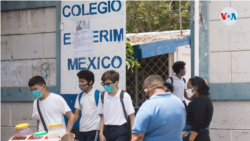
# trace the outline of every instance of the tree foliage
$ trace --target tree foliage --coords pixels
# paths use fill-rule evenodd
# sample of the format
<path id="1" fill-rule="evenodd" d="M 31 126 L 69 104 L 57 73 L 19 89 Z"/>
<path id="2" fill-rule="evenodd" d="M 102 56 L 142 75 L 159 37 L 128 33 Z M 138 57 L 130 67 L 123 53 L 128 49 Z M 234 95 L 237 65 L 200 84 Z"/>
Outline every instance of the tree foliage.
<path id="1" fill-rule="evenodd" d="M 148 32 L 159 31 L 180 30 L 179 11 L 179 1 L 173 1 L 171 4 L 171 1 L 127 1 L 126 4 L 126 16 L 127 14 L 126 23 L 126 27 L 127 33 L 133 33 Z M 182 29 L 189 29 L 190 27 L 190 2 L 188 1 L 181 1 L 182 19 Z"/>
<path id="2" fill-rule="evenodd" d="M 130 43 L 126 42 L 126 67 L 127 71 L 131 71 L 133 74 L 133 69 L 136 65 L 139 69 L 141 67 L 138 61 L 135 60 L 133 56 L 134 52 L 134 50 Z M 127 40 L 129 41 L 128 37 Z"/>

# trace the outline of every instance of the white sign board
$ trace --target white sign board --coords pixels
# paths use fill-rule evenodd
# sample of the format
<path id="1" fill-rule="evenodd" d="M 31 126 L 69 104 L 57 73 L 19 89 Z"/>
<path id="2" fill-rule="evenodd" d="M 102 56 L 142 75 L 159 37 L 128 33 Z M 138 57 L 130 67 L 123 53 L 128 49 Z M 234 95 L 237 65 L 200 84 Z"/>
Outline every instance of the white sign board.
<path id="1" fill-rule="evenodd" d="M 103 73 L 109 70 L 114 70 L 120 73 L 120 78 L 118 86 L 123 89 L 125 89 L 126 75 L 125 65 L 126 57 L 126 48 L 125 44 L 126 40 L 126 1 L 119 1 L 116 0 L 112 1 L 64 1 L 61 2 L 61 24 L 62 28 L 61 33 L 61 94 L 79 94 L 80 92 L 77 74 L 80 70 L 89 69 L 94 73 L 95 79 L 94 88 L 101 90 L 104 90 L 100 83 L 101 83 L 101 77 Z"/>

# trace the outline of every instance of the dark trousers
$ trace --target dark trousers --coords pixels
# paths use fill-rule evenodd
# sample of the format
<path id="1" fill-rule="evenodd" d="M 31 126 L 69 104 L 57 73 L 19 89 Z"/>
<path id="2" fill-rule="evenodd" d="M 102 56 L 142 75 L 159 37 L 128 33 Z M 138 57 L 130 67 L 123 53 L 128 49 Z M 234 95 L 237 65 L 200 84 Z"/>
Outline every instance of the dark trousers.
<path id="1" fill-rule="evenodd" d="M 94 131 L 83 132 L 79 132 L 79 141 L 98 141 L 99 139 L 99 130 L 92 130 Z"/>
<path id="2" fill-rule="evenodd" d="M 103 133 L 106 139 L 106 141 L 129 141 L 127 140 L 128 134 L 128 128 L 127 124 L 124 124 L 120 126 L 113 126 L 105 125 L 104 128 L 104 133 Z"/>
<path id="3" fill-rule="evenodd" d="M 184 99 L 183 103 L 186 110 L 187 105 Z"/>
<path id="4" fill-rule="evenodd" d="M 197 136 L 194 141 L 211 141 L 209 136 L 209 132 L 207 131 L 203 131 L 205 132 L 199 132 Z M 182 140 L 184 141 L 189 141 L 189 137 L 184 139 Z"/>
<path id="5" fill-rule="evenodd" d="M 203 131 L 205 132 L 199 132 L 197 136 L 194 141 L 210 141 L 209 132 L 207 131 Z"/>

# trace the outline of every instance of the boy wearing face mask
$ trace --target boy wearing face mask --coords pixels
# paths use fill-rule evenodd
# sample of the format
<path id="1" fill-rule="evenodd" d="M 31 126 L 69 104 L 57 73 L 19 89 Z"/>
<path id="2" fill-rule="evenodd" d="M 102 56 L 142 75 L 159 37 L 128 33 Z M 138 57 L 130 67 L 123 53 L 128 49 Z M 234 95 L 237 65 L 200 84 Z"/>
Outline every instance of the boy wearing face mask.
<path id="1" fill-rule="evenodd" d="M 99 101 L 100 101 L 98 107 L 98 113 L 101 114 L 101 118 L 100 133 L 99 138 L 100 136 L 100 141 L 125 141 L 130 140 L 128 136 L 131 135 L 131 129 L 133 126 L 135 116 L 134 113 L 134 109 L 130 95 L 121 89 L 117 87 L 119 79 L 119 73 L 115 71 L 111 70 L 106 72 L 102 75 L 101 81 L 102 79 L 102 85 L 106 91 L 101 94 Z M 123 95 L 123 99 L 122 101 L 121 99 L 121 95 Z M 127 121 L 128 116 L 130 118 L 130 122 L 129 120 Z M 125 116 L 126 113 L 126 118 Z M 131 125 L 130 127 L 128 126 Z M 122 103 L 123 100 L 123 104 Z"/>
<path id="2" fill-rule="evenodd" d="M 97 106 L 99 102 L 99 97 L 100 91 L 95 89 L 92 87 L 94 83 L 94 73 L 88 70 L 81 70 L 81 71 L 77 73 L 77 75 L 79 79 L 79 87 L 82 92 L 78 95 L 76 100 L 75 103 L 75 115 L 74 113 L 75 121 L 74 119 L 75 123 L 78 119 L 81 111 L 82 115 L 80 120 L 79 133 L 79 141 L 97 141 L 98 139 L 99 132 L 100 128 L 100 116 L 97 112 Z"/>
<path id="3" fill-rule="evenodd" d="M 35 97 L 36 99 L 33 104 L 33 112 L 32 117 L 38 118 L 37 119 L 37 130 L 40 131 L 48 131 L 48 126 L 49 124 L 62 123 L 64 128 L 66 128 L 64 117 L 65 114 L 69 120 L 68 122 L 66 131 L 69 132 L 71 131 L 74 123 L 74 116 L 66 102 L 60 95 L 48 92 L 46 88 L 46 83 L 44 79 L 40 76 L 34 76 L 29 80 L 28 84 L 32 93 Z M 40 116 L 38 108 L 38 105 L 40 108 L 41 116 Z"/>
<path id="4" fill-rule="evenodd" d="M 172 67 L 173 71 L 174 71 L 175 75 L 169 78 L 168 78 L 166 82 L 172 84 L 173 86 L 173 90 L 172 94 L 173 94 L 179 98 L 183 103 L 185 107 L 187 106 L 185 100 L 186 97 L 188 100 L 188 98 L 185 91 L 187 88 L 186 81 L 183 77 L 186 73 L 185 62 L 181 61 L 178 61 L 174 63 Z M 185 98 L 184 97 L 185 95 Z"/>

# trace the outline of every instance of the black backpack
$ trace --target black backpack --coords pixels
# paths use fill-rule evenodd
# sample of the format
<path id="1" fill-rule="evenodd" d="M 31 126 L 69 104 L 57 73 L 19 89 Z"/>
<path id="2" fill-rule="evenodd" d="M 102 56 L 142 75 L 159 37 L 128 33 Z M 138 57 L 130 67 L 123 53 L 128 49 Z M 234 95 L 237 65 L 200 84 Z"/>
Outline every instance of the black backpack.
<path id="1" fill-rule="evenodd" d="M 128 130 L 128 134 L 129 132 L 127 139 L 130 140 L 131 140 L 132 136 L 131 125 L 130 118 L 127 114 L 125 108 L 123 100 L 125 91 L 123 89 L 120 94 L 120 99 L 122 106 L 125 118 L 127 122 Z M 105 91 L 104 91 L 102 92 L 101 93 L 101 100 L 103 104 L 104 102 L 104 97 Z"/>

